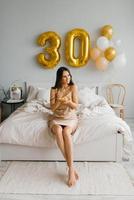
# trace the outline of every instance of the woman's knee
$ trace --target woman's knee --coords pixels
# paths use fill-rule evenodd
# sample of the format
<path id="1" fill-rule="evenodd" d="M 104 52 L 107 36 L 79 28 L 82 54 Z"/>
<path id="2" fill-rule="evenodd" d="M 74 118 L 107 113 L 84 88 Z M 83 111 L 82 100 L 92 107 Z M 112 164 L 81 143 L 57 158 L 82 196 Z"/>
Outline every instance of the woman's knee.
<path id="1" fill-rule="evenodd" d="M 63 130 L 63 135 L 66 139 L 66 137 L 70 137 L 72 132 L 72 128 L 70 127 L 65 127 Z"/>
<path id="2" fill-rule="evenodd" d="M 60 125 L 54 124 L 52 127 L 52 132 L 56 135 L 58 135 L 62 133 L 62 127 Z"/>

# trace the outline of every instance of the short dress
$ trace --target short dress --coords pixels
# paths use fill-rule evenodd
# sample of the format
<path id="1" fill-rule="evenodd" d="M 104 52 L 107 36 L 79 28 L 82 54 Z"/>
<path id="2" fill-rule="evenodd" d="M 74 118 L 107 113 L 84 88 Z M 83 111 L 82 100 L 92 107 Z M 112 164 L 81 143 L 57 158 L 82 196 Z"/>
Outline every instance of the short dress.
<path id="1" fill-rule="evenodd" d="M 66 105 L 65 106 L 62 102 L 59 107 L 52 113 L 54 114 L 50 114 L 48 118 L 48 126 L 50 129 L 51 131 L 52 126 L 56 124 L 61 125 L 68 126 L 72 128 L 72 134 L 74 133 L 77 128 L 78 124 L 78 118 L 76 113 L 76 109 L 72 109 L 70 106 Z M 56 89 L 56 98 L 61 97 L 65 97 L 69 100 L 72 100 L 72 91 L 69 86 L 69 89 L 67 90 Z"/>

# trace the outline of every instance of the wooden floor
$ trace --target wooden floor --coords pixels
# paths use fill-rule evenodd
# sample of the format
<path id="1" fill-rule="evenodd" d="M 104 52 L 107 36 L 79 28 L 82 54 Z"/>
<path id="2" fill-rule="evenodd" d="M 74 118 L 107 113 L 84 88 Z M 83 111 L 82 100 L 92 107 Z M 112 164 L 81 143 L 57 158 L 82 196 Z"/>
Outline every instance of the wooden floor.
<path id="1" fill-rule="evenodd" d="M 80 195 L 76 196 L 78 195 L 73 196 L 69 195 L 22 195 L 4 194 L 5 195 L 0 195 L 0 200 L 55 200 L 53 199 L 59 200 L 63 199 L 67 200 L 65 199 L 72 200 L 134 200 L 134 196 L 117 196 L 101 195 Z M 130 127 L 134 137 L 134 119 L 126 119 L 126 120 Z"/>

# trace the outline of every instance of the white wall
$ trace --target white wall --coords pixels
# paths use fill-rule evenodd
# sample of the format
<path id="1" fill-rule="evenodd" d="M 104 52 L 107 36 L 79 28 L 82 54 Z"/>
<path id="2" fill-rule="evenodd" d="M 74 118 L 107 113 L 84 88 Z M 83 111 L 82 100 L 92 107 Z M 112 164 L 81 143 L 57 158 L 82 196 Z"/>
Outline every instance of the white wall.
<path id="1" fill-rule="evenodd" d="M 6 87 L 8 87 L 12 81 L 17 79 L 29 81 L 54 81 L 56 72 L 59 66 L 66 65 L 64 57 L 64 42 L 65 34 L 72 29 L 80 27 L 88 31 L 90 34 L 92 41 L 96 40 L 99 35 L 99 31 L 101 27 L 107 24 L 111 24 L 114 29 L 114 37 L 122 40 L 128 61 L 126 67 L 122 68 L 114 68 L 110 67 L 107 71 L 103 72 L 95 70 L 91 61 L 88 62 L 87 66 L 76 69 L 72 67 L 69 67 L 73 75 L 75 81 L 79 80 L 87 83 L 92 82 L 90 83 L 104 84 L 110 82 L 124 83 L 127 89 L 126 106 L 126 117 L 134 117 L 134 111 L 133 107 L 134 97 L 132 94 L 132 90 L 134 83 L 133 72 L 134 74 L 134 61 L 133 57 L 134 47 L 133 43 L 134 27 L 134 21 L 133 23 L 134 14 L 133 10 L 134 6 L 134 0 L 100 0 L 102 1 L 94 0 L 40 0 L 0 0 L 0 83 Z M 43 50 L 36 43 L 37 38 L 42 32 L 51 31 L 51 30 L 61 34 L 62 44 L 60 49 L 61 55 L 61 60 L 58 66 L 51 70 L 42 68 L 36 61 L 36 55 Z"/>

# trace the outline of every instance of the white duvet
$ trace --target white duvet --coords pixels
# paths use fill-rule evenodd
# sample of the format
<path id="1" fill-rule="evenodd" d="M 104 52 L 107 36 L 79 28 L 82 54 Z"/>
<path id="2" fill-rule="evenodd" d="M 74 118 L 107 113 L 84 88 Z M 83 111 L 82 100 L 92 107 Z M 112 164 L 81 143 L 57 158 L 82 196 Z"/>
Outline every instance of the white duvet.
<path id="1" fill-rule="evenodd" d="M 49 131 L 47 123 L 48 116 L 51 111 L 43 101 L 33 100 L 28 103 L 26 103 L 15 111 L 12 115 L 0 124 L 0 143 L 4 143 L 24 145 L 28 146 L 43 147 L 48 147 L 57 145 Z M 124 138 L 124 144 L 129 144 L 132 140 L 132 135 L 129 126 L 123 120 L 116 116 L 114 112 L 103 97 L 98 96 L 91 104 L 87 106 L 83 106 L 83 104 L 79 104 L 78 108 L 77 113 L 79 120 L 78 128 L 73 136 L 73 143 L 78 144 L 83 143 L 98 139 L 116 133 L 123 134 Z"/>

